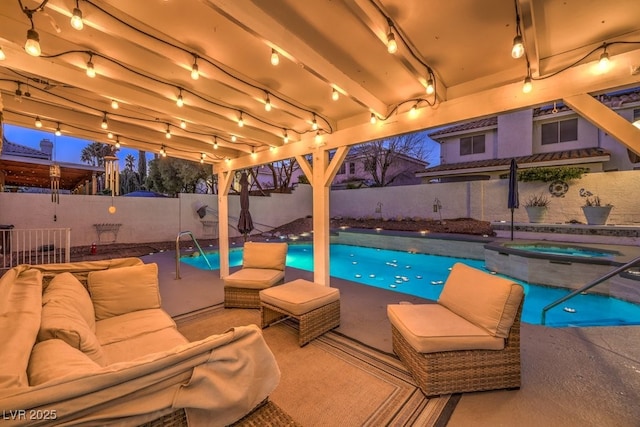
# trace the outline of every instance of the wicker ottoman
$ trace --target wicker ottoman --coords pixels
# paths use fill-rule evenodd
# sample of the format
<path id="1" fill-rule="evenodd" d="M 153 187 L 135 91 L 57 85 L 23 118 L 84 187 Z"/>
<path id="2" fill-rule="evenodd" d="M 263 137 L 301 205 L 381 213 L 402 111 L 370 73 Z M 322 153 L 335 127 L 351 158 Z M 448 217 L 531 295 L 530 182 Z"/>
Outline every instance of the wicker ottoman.
<path id="1" fill-rule="evenodd" d="M 266 289 L 259 291 L 262 329 L 275 322 L 288 317 L 296 318 L 299 323 L 299 346 L 303 346 L 324 333 L 340 325 L 340 294 L 338 289 L 317 284 L 306 280 L 298 279 L 279 286 Z"/>

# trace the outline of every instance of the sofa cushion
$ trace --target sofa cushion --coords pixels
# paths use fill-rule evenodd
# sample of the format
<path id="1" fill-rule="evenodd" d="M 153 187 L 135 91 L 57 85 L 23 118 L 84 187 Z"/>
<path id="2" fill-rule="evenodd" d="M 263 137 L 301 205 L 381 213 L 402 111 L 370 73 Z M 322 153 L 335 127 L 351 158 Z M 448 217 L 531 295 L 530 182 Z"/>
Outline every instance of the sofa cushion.
<path id="1" fill-rule="evenodd" d="M 101 345 L 105 345 L 120 341 L 124 341 L 140 335 L 168 328 L 176 328 L 176 324 L 173 320 L 167 313 L 160 309 L 150 309 L 132 312 L 98 321 L 96 325 L 96 335 Z"/>
<path id="2" fill-rule="evenodd" d="M 95 313 L 92 301 L 87 290 L 75 276 L 68 272 L 64 272 L 55 276 L 45 290 L 43 294 L 43 305 L 52 300 L 57 300 L 64 304 L 72 305 L 87 323 L 90 329 L 95 332 Z"/>
<path id="3" fill-rule="evenodd" d="M 167 351 L 177 346 L 187 344 L 189 341 L 174 328 L 167 328 L 156 331 L 149 332 L 121 341 L 113 342 L 103 346 L 106 355 L 111 363 L 127 362 L 153 353 Z"/>
<path id="4" fill-rule="evenodd" d="M 340 293 L 338 289 L 329 287 L 311 282 L 302 279 L 298 279 L 282 285 L 262 290 L 259 293 L 261 302 L 264 302 L 280 308 L 294 315 L 299 316 L 306 313 L 340 299 Z"/>
<path id="5" fill-rule="evenodd" d="M 95 334 L 91 329 L 83 317 L 74 305 L 58 300 L 52 299 L 42 306 L 42 316 L 40 328 L 38 335 L 38 341 L 42 341 L 54 339 L 62 340 L 70 346 L 83 352 L 94 361 L 103 367 L 108 363 L 105 357 L 100 344 Z"/>
<path id="6" fill-rule="evenodd" d="M 61 340 L 57 339 L 50 339 L 36 344 L 31 353 L 28 368 L 28 372 L 29 382 L 32 387 L 61 377 L 81 377 L 98 371 L 102 368 L 84 353 Z"/>
<path id="7" fill-rule="evenodd" d="M 42 305 L 42 275 L 40 271 L 30 269 L 25 264 L 9 270 L 0 277 L 0 336 L 2 340 L 0 347 L 0 389 L 28 386 L 27 367 L 31 350 L 35 343 L 40 324 Z"/>
<path id="8" fill-rule="evenodd" d="M 158 273 L 157 264 L 151 263 L 137 266 L 118 268 L 91 272 L 88 276 L 88 287 L 95 310 L 96 320 L 100 320 L 138 310 L 160 308 L 161 302 L 158 286 Z"/>
<path id="9" fill-rule="evenodd" d="M 285 276 L 284 271 L 271 269 L 243 268 L 224 278 L 224 286 L 254 289 L 265 289 L 283 280 Z"/>
<path id="10" fill-rule="evenodd" d="M 387 306 L 387 314 L 391 323 L 418 353 L 429 353 L 449 351 L 486 349 L 491 350 L 502 350 L 505 345 L 505 340 L 491 335 L 484 329 L 470 322 L 439 304 L 396 304 Z"/>
<path id="11" fill-rule="evenodd" d="M 243 252 L 243 268 L 266 269 L 279 270 L 284 271 L 286 262 L 286 257 L 288 248 L 288 244 L 283 242 L 279 243 L 249 242 L 245 242 Z"/>
<path id="12" fill-rule="evenodd" d="M 460 316 L 483 328 L 493 335 L 503 338 L 507 337 L 524 294 L 522 286 L 510 280 L 493 275 L 457 262 L 453 267 L 437 302 Z"/>

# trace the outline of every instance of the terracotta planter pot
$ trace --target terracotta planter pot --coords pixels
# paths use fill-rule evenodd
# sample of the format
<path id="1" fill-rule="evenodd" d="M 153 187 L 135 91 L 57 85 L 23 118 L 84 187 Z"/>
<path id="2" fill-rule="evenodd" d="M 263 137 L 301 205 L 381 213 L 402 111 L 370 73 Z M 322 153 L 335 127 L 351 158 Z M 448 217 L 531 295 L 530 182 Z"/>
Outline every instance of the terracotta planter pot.
<path id="1" fill-rule="evenodd" d="M 548 208 L 543 206 L 525 206 L 529 220 L 529 222 L 534 223 L 540 223 L 544 222 L 544 218 L 546 214 Z"/>
<path id="2" fill-rule="evenodd" d="M 605 225 L 607 221 L 608 217 L 613 206 L 583 206 L 582 209 L 588 224 L 591 225 Z"/>

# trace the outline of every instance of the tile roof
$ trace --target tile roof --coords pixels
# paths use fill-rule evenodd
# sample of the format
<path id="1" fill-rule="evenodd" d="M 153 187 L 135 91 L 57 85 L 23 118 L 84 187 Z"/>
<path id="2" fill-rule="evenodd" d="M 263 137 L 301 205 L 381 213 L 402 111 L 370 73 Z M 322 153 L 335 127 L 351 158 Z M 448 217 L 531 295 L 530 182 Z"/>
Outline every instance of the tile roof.
<path id="1" fill-rule="evenodd" d="M 571 160 L 595 158 L 606 156 L 610 156 L 609 152 L 601 148 L 585 148 L 578 149 L 536 154 L 525 156 L 516 157 L 515 159 L 519 166 L 528 165 L 532 167 L 536 166 L 535 163 L 550 162 L 559 162 Z M 493 168 L 496 170 L 508 170 L 510 164 L 511 158 L 505 158 L 501 159 L 491 159 L 457 163 L 447 164 L 443 164 L 425 169 L 418 176 L 430 175 L 436 172 L 452 171 L 464 169 Z"/>
<path id="2" fill-rule="evenodd" d="M 17 156 L 29 158 L 49 159 L 49 155 L 43 151 L 8 141 L 6 138 L 3 138 L 2 151 L 0 154 Z"/>

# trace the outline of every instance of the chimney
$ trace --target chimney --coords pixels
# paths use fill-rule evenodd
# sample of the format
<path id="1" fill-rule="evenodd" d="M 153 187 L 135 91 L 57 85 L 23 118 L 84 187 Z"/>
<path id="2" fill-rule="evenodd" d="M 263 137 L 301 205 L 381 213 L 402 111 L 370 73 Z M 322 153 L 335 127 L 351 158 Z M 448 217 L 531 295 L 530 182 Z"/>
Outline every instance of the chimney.
<path id="1" fill-rule="evenodd" d="M 52 158 L 53 146 L 53 142 L 50 140 L 45 138 L 41 140 L 40 144 L 40 148 L 42 152 L 46 153 L 48 155 L 48 159 L 51 160 Z"/>

